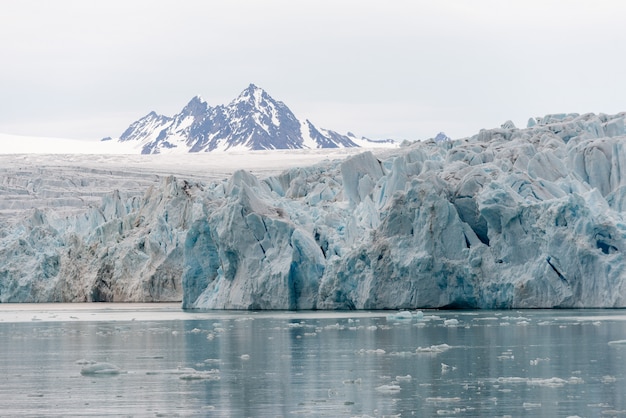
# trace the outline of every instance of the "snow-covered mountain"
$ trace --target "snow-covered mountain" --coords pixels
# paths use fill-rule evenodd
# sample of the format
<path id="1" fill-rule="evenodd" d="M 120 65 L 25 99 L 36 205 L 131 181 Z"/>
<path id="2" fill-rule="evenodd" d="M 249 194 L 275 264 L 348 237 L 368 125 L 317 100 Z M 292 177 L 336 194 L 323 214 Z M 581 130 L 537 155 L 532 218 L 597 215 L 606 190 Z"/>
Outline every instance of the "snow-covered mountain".
<path id="1" fill-rule="evenodd" d="M 449 137 L 443 132 L 440 132 L 435 136 L 434 141 L 437 142 L 445 142 L 453 140 Z"/>
<path id="2" fill-rule="evenodd" d="M 393 141 L 387 140 L 375 141 L 364 138 L 358 139 L 353 134 L 343 135 L 333 131 L 318 128 L 308 120 L 300 121 L 283 102 L 275 100 L 265 91 L 251 83 L 236 99 L 226 105 L 210 106 L 198 96 L 194 97 L 180 112 L 172 117 L 168 117 L 151 112 L 131 125 L 116 141 L 132 145 L 143 154 L 201 152 L 244 150 L 298 149 L 393 146 Z"/>

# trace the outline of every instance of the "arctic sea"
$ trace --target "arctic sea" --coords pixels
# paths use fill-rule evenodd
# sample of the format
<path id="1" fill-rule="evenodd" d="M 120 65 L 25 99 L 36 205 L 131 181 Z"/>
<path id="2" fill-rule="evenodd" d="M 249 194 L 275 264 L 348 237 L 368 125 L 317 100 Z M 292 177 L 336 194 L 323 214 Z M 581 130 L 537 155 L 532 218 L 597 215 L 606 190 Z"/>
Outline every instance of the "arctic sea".
<path id="1" fill-rule="evenodd" d="M 215 416 L 219 417 L 360 416 L 395 416 L 586 417 L 626 415 L 626 311 L 614 310 L 449 311 L 373 312 L 182 312 L 177 304 L 0 304 L 0 416 Z"/>

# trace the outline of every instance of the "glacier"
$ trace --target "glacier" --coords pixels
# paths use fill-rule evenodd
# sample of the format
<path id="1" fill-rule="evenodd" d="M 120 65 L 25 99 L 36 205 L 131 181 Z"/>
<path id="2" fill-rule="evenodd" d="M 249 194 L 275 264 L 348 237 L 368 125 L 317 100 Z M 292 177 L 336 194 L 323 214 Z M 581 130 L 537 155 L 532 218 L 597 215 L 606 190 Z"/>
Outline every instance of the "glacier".
<path id="1" fill-rule="evenodd" d="M 12 213 L 0 222 L 0 302 L 89 301 L 181 301 L 184 309 L 275 309 L 556 308 L 626 307 L 626 225 L 622 216 L 626 206 L 626 114 L 551 114 L 529 119 L 527 128 L 518 128 L 510 121 L 467 138 L 405 143 L 402 148 L 360 151 L 281 171 L 238 170 L 227 176 L 191 176 L 189 170 L 172 175 L 121 177 L 116 191 L 76 196 L 75 190 L 59 198 L 58 206 L 27 207 L 25 197 L 32 195 L 35 168 L 22 177 L 2 170 L 1 210 Z"/>

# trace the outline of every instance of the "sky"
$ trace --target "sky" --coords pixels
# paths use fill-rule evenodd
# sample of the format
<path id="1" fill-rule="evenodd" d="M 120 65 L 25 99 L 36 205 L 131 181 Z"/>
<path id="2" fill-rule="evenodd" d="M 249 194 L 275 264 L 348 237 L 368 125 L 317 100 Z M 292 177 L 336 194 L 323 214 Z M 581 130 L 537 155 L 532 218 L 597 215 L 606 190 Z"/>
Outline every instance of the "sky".
<path id="1" fill-rule="evenodd" d="M 211 105 L 227 104 L 252 83 L 266 90 L 272 97 L 285 103 L 299 118 L 308 118 L 318 127 L 375 138 L 427 139 L 442 131 L 455 138 L 468 136 L 511 120 L 519 127 L 525 127 L 529 117 L 565 112 L 614 114 L 626 110 L 625 2 L 604 0 L 397 0 L 379 1 L 359 0 L 234 0 L 224 1 L 122 0 L 2 0 L 0 18 L 0 133 L 91 140 L 118 136 L 134 121 L 152 111 L 172 117 L 195 95 L 199 95 Z"/>

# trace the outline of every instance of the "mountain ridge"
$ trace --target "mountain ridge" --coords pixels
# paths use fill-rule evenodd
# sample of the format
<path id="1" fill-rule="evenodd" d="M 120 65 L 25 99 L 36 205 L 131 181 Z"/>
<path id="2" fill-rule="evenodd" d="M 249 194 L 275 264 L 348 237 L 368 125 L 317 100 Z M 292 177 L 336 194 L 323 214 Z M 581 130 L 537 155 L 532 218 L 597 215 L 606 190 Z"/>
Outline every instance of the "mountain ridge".
<path id="1" fill-rule="evenodd" d="M 130 144 L 134 142 L 142 154 L 230 151 L 235 150 L 308 149 L 323 148 L 340 148 L 369 146 L 393 146 L 394 141 L 390 140 L 377 141 L 364 138 L 358 139 L 351 133 L 344 135 L 334 131 L 316 127 L 309 119 L 299 120 L 286 104 L 273 98 L 264 90 L 252 83 L 227 105 L 210 106 L 199 96 L 194 96 L 179 113 L 171 117 L 151 112 L 134 122 L 117 138 L 107 140 Z"/>

